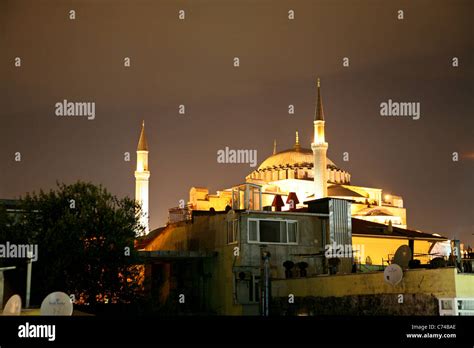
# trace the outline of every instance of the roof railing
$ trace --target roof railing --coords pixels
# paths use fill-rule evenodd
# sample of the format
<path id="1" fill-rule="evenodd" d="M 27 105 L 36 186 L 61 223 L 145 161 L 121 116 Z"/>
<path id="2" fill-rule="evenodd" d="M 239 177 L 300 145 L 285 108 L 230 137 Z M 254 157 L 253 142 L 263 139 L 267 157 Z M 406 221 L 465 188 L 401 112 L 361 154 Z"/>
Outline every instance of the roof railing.
<path id="1" fill-rule="evenodd" d="M 168 224 L 175 223 L 185 221 L 191 221 L 192 219 L 192 212 L 191 205 L 189 204 L 182 208 L 180 207 L 174 207 L 169 209 L 168 220 Z"/>

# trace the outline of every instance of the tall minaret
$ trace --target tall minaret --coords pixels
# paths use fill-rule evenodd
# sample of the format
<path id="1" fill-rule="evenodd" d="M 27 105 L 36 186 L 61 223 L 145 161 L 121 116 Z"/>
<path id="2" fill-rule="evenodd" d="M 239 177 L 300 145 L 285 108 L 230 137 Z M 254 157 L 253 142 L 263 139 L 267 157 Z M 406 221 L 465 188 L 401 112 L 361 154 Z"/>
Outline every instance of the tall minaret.
<path id="1" fill-rule="evenodd" d="M 141 132 L 137 148 L 137 165 L 135 173 L 136 183 L 135 199 L 141 206 L 142 210 L 142 214 L 140 218 L 140 222 L 142 226 L 145 226 L 145 233 L 149 234 L 149 182 L 150 172 L 148 168 L 148 147 L 146 138 L 145 133 L 145 124 L 143 120 Z"/>
<path id="2" fill-rule="evenodd" d="M 320 90 L 320 80 L 318 77 L 317 82 L 317 102 L 314 121 L 314 140 L 311 146 L 314 158 L 314 181 L 315 199 L 323 198 L 327 196 L 327 159 L 326 155 L 328 147 L 328 143 L 325 140 L 324 123 L 325 125 L 323 108 Z"/>

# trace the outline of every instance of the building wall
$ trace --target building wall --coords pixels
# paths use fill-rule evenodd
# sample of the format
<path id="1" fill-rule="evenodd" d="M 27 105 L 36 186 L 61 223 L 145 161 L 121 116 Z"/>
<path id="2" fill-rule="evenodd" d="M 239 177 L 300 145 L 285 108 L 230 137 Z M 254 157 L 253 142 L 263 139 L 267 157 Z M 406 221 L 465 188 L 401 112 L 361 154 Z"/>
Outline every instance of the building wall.
<path id="1" fill-rule="evenodd" d="M 238 274 L 242 271 L 248 271 L 254 276 L 260 276 L 262 267 L 261 254 L 263 245 L 266 245 L 265 250 L 271 252 L 270 269 L 272 279 L 285 278 L 285 269 L 282 262 L 290 260 L 296 263 L 303 261 L 308 263 L 307 276 L 324 273 L 324 267 L 321 255 L 313 255 L 324 251 L 323 232 L 323 217 L 307 214 L 301 214 L 278 212 L 249 212 L 235 213 L 235 218 L 239 221 L 237 239 L 236 243 L 227 244 L 227 214 L 194 216 L 193 222 L 182 222 L 168 225 L 146 248 L 146 250 L 196 250 L 212 252 L 217 252 L 216 258 L 205 262 L 205 273 L 210 274 L 207 278 L 206 294 L 210 308 L 218 314 L 233 315 L 255 315 L 259 313 L 258 301 L 243 304 L 241 300 L 242 296 L 237 292 Z M 296 220 L 298 224 L 297 245 L 260 243 L 248 242 L 248 221 L 249 217 L 261 219 L 281 219 Z M 293 275 L 298 276 L 296 266 Z M 238 256 L 234 255 L 238 247 Z"/>
<path id="2" fill-rule="evenodd" d="M 271 314 L 286 316 L 323 316 L 327 315 L 334 316 L 435 316 L 439 315 L 439 309 L 438 300 L 432 294 L 406 294 L 403 298 L 403 303 L 399 303 L 398 295 L 390 294 L 378 294 L 374 295 L 356 295 L 340 297 L 294 297 L 294 303 L 289 303 L 287 298 L 272 298 Z"/>
<path id="3" fill-rule="evenodd" d="M 474 274 L 472 273 L 461 273 L 456 275 L 455 279 L 456 297 L 467 298 L 474 298 Z"/>
<path id="4" fill-rule="evenodd" d="M 383 272 L 364 273 L 328 276 L 321 276 L 309 278 L 297 279 L 274 280 L 272 283 L 272 292 L 274 297 L 282 297 L 287 298 L 290 293 L 297 297 L 305 297 L 309 296 L 318 297 L 336 297 L 360 295 L 393 294 L 432 294 L 437 297 L 474 297 L 474 276 L 470 275 L 458 275 L 455 268 L 442 268 L 440 269 L 415 269 L 405 271 L 402 281 L 398 285 L 393 286 L 385 282 Z"/>
<path id="5" fill-rule="evenodd" d="M 219 191 L 215 194 L 211 195 L 209 194 L 209 190 L 205 188 L 192 187 L 189 192 L 189 199 L 188 203 L 196 210 L 208 210 L 213 207 L 217 211 L 224 211 L 227 205 L 231 206 L 231 193 L 227 191 Z"/>
<path id="6" fill-rule="evenodd" d="M 351 185 L 344 185 L 342 186 L 346 188 L 356 192 L 365 197 L 371 202 L 374 201 L 376 206 L 377 205 L 381 205 L 382 199 L 382 189 L 357 186 Z"/>
<path id="7" fill-rule="evenodd" d="M 432 293 L 440 297 L 453 297 L 457 293 L 466 298 L 474 289 L 474 278 L 455 278 L 454 269 L 443 269 L 431 270 L 419 269 L 406 271 L 402 284 L 392 287 L 383 281 L 383 272 L 327 276 L 327 269 L 322 257 L 328 236 L 327 226 L 328 216 L 303 213 L 287 212 L 237 211 L 231 218 L 229 214 L 220 213 L 213 215 L 194 215 L 193 221 L 181 222 L 169 225 L 147 246 L 145 250 L 195 250 L 211 252 L 217 252 L 217 257 L 204 261 L 206 278 L 205 292 L 209 306 L 216 314 L 231 315 L 255 315 L 259 313 L 258 301 L 243 303 L 241 291 L 245 291 L 244 281 L 239 279 L 239 272 L 248 272 L 255 276 L 260 276 L 262 267 L 261 249 L 271 252 L 270 265 L 273 297 L 287 297 L 290 292 L 299 297 L 312 296 L 317 297 L 411 293 Z M 263 244 L 248 242 L 248 218 L 294 220 L 298 222 L 297 245 L 267 243 Z M 400 238 L 380 238 L 352 236 L 352 242 L 355 250 L 363 244 L 365 255 L 370 255 L 374 264 L 381 264 L 381 258 L 387 259 L 389 254 L 394 254 L 399 245 L 408 245 L 408 240 Z M 308 278 L 300 278 L 296 267 L 292 279 L 285 279 L 285 270 L 282 263 L 288 260 L 296 263 L 303 261 L 308 263 L 307 274 Z M 227 244 L 227 228 L 229 220 L 238 220 L 238 231 L 235 243 Z M 424 241 L 415 241 L 415 253 L 428 253 L 431 243 Z M 234 253 L 238 249 L 238 256 Z"/>
<path id="8" fill-rule="evenodd" d="M 402 245 L 408 245 L 408 239 L 385 237 L 368 237 L 356 236 L 352 235 L 352 242 L 355 249 L 360 249 L 360 246 L 363 246 L 364 255 L 361 259 L 361 264 L 366 264 L 366 260 L 367 256 L 370 256 L 373 265 L 382 265 L 382 258 L 386 266 L 388 258 L 392 258 L 398 248 Z M 432 243 L 428 241 L 415 240 L 414 245 L 414 250 L 415 254 L 429 254 Z M 429 263 L 429 256 L 421 256 L 415 257 L 423 263 Z"/>
<path id="9" fill-rule="evenodd" d="M 205 268 L 204 272 L 210 275 L 206 285 L 208 301 L 210 308 L 218 314 L 235 315 L 239 315 L 243 313 L 242 305 L 234 304 L 233 297 L 233 276 L 232 269 L 234 260 L 233 251 L 234 245 L 227 245 L 226 224 L 226 214 L 219 214 L 211 216 L 195 216 L 192 222 L 184 222 L 168 225 L 165 230 L 146 247 L 146 250 L 196 250 L 212 252 L 217 251 L 216 258 L 205 262 Z"/>
<path id="10" fill-rule="evenodd" d="M 300 202 L 297 206 L 298 208 L 304 206 L 303 202 L 309 199 L 314 192 L 314 182 L 310 180 L 305 180 L 288 178 L 282 179 L 278 177 L 278 172 L 274 172 L 276 177 L 266 183 L 258 183 L 262 185 L 262 207 L 271 206 L 274 198 L 274 194 L 280 194 L 285 204 L 289 192 L 295 192 Z M 347 185 L 342 186 L 369 197 L 369 201 L 374 201 L 377 203 L 372 207 L 382 209 L 393 215 L 393 217 L 387 216 L 375 216 L 359 217 L 370 221 L 387 224 L 388 220 L 392 220 L 392 224 L 403 228 L 407 228 L 406 209 L 401 207 L 382 205 L 382 190 L 378 189 Z M 213 207 L 216 211 L 224 211 L 227 205 L 231 206 L 231 195 L 230 191 L 219 191 L 215 194 L 210 195 L 208 189 L 192 187 L 190 191 L 189 202 L 194 210 L 208 210 Z M 353 216 L 362 210 L 367 208 L 366 198 L 354 197 L 338 197 L 350 200 L 356 200 L 351 205 L 351 213 Z M 286 203 L 282 210 L 289 210 L 290 206 Z"/>
<path id="11" fill-rule="evenodd" d="M 271 274 L 272 278 L 285 278 L 285 269 L 282 262 L 289 260 L 295 263 L 303 261 L 308 263 L 308 276 L 323 273 L 323 268 L 322 257 L 314 256 L 315 253 L 321 253 L 324 251 L 323 228 L 323 219 L 316 216 L 311 216 L 308 214 L 301 214 L 278 212 L 252 212 L 248 214 L 241 214 L 240 223 L 241 229 L 240 244 L 242 252 L 238 264 L 242 266 L 256 266 L 260 267 L 261 259 L 261 246 L 266 245 L 265 249 L 271 253 Z M 260 243 L 256 243 L 248 242 L 248 217 L 262 219 L 271 219 L 296 220 L 298 224 L 298 228 L 297 245 Z M 312 254 L 312 257 L 304 256 L 300 254 Z"/>
<path id="12" fill-rule="evenodd" d="M 368 208 L 367 204 L 353 203 L 351 206 L 351 211 L 353 216 L 370 221 L 378 223 L 387 224 L 387 220 L 392 220 L 392 224 L 402 228 L 407 228 L 406 210 L 405 208 L 395 207 L 385 205 L 381 206 L 371 206 L 375 209 L 381 209 L 388 212 L 394 216 L 354 216 L 360 211 Z M 400 222 L 400 224 L 397 223 Z"/>

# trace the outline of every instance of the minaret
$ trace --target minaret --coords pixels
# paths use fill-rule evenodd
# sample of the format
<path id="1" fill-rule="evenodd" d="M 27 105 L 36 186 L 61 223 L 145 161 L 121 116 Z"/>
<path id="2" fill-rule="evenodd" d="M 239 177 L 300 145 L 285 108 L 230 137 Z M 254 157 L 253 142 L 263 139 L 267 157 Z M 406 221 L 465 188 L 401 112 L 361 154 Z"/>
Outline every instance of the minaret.
<path id="1" fill-rule="evenodd" d="M 142 214 L 140 218 L 140 222 L 142 226 L 145 226 L 145 233 L 148 234 L 149 232 L 149 182 L 150 172 L 148 168 L 148 147 L 146 138 L 145 133 L 145 124 L 143 120 L 141 132 L 137 148 L 137 165 L 135 173 L 136 183 L 135 199 L 141 206 L 142 210 Z"/>
<path id="2" fill-rule="evenodd" d="M 327 159 L 326 155 L 329 143 L 325 142 L 324 123 L 325 125 L 323 108 L 320 90 L 320 81 L 318 77 L 317 82 L 317 102 L 314 121 L 314 140 L 311 146 L 314 158 L 314 187 L 315 199 L 323 198 L 327 196 Z"/>

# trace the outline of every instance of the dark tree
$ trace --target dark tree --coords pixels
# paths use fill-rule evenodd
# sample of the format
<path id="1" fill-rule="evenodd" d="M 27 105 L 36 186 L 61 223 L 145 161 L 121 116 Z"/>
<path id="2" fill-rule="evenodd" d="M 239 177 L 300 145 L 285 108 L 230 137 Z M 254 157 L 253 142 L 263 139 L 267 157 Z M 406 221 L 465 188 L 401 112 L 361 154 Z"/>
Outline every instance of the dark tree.
<path id="1" fill-rule="evenodd" d="M 139 208 L 135 201 L 129 198 L 120 199 L 108 193 L 105 188 L 88 183 L 80 182 L 71 185 L 59 184 L 55 190 L 29 194 L 20 201 L 20 213 L 13 219 L 0 208 L 0 242 L 38 244 L 38 260 L 33 263 L 32 296 L 32 304 L 39 304 L 46 295 L 53 291 L 61 291 L 74 295 L 78 303 L 88 304 L 92 307 L 99 303 L 129 303 L 138 297 L 141 292 L 142 273 L 134 246 L 135 237 L 143 232 L 138 220 Z"/>

